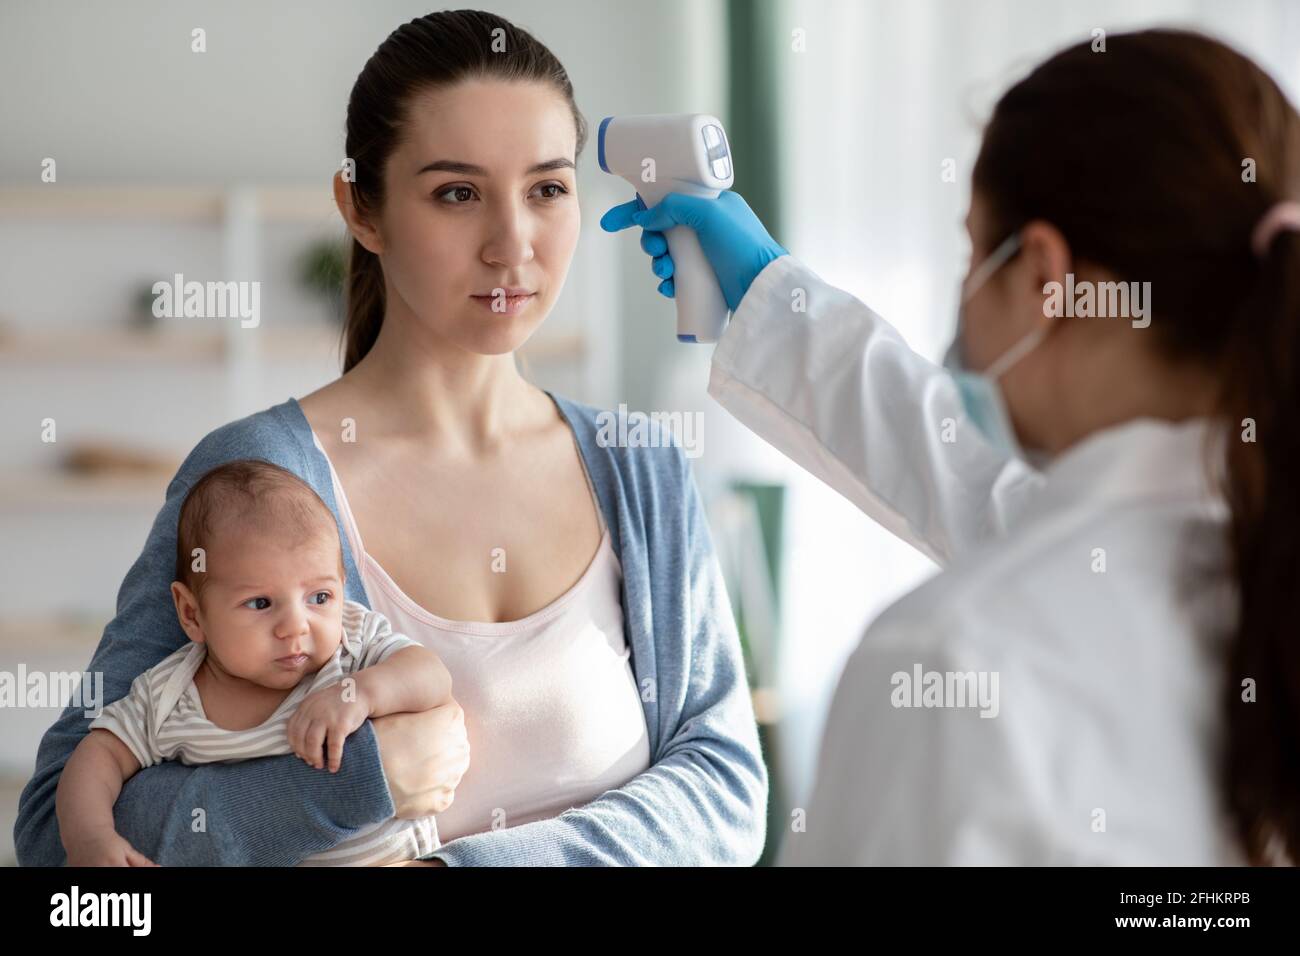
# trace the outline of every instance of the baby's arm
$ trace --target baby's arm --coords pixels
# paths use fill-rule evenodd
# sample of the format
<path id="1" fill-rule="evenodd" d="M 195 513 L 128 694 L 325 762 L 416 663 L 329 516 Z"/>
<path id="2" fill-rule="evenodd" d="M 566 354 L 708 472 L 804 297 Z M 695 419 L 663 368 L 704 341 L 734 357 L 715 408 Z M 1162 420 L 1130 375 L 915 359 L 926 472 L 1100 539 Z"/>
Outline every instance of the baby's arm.
<path id="1" fill-rule="evenodd" d="M 440 656 L 424 646 L 416 645 L 405 647 L 392 653 L 382 662 L 360 670 L 354 676 L 358 696 L 369 703 L 369 717 L 379 717 L 394 713 L 422 712 L 447 703 L 451 696 L 452 678 Z"/>
<path id="2" fill-rule="evenodd" d="M 97 728 L 91 730 L 75 748 L 60 777 L 56 793 L 56 811 L 60 833 L 69 866 L 156 865 L 137 851 L 115 831 L 113 810 L 124 782 L 140 770 L 141 764 L 124 742 L 108 730 Z"/>
<path id="3" fill-rule="evenodd" d="M 286 735 L 291 750 L 311 766 L 335 773 L 340 768 L 344 740 L 368 718 L 397 713 L 426 711 L 447 703 L 451 693 L 451 677 L 438 655 L 420 645 L 409 642 L 398 650 L 391 650 L 381 662 L 362 667 L 344 680 L 311 693 L 300 703 L 286 726 Z"/>

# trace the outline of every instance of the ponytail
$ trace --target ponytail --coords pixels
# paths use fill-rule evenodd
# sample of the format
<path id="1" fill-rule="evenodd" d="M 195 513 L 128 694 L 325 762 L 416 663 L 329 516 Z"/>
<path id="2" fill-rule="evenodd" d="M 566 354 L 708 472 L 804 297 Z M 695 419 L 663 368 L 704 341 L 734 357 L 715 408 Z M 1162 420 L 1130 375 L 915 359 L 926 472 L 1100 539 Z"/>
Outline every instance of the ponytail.
<path id="1" fill-rule="evenodd" d="M 385 311 L 385 286 L 381 264 L 377 256 L 365 248 L 356 238 L 351 238 L 346 274 L 345 295 L 345 320 L 343 330 L 343 372 L 345 373 L 355 366 L 373 346 L 379 335 Z"/>
<path id="2" fill-rule="evenodd" d="M 1230 435 L 1227 460 L 1231 558 L 1239 600 L 1237 630 L 1228 652 L 1225 783 L 1229 808 L 1251 863 L 1300 861 L 1300 641 L 1296 634 L 1295 596 L 1300 593 L 1300 432 L 1293 417 L 1300 406 L 1300 234 L 1284 230 L 1275 236 L 1260 260 L 1261 277 L 1255 293 L 1242 307 L 1250 312 L 1239 322 L 1228 363 L 1225 402 L 1231 425 L 1243 428 L 1240 442 Z"/>

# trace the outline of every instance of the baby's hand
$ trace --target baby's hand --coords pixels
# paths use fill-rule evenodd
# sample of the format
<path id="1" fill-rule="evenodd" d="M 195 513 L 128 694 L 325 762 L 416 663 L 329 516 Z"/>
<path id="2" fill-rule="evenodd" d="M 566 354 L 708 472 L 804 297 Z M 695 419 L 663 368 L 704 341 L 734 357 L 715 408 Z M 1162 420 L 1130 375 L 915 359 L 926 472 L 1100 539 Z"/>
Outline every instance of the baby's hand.
<path id="1" fill-rule="evenodd" d="M 320 689 L 307 696 L 296 709 L 287 726 L 288 741 L 295 754 L 317 769 L 323 769 L 322 750 L 327 743 L 329 771 L 333 773 L 339 770 L 344 740 L 370 716 L 369 702 L 355 681 L 349 680 Z"/>
<path id="2" fill-rule="evenodd" d="M 126 840 L 114 831 L 104 831 L 93 836 L 73 842 L 67 849 L 67 865 L 75 867 L 128 867 L 132 866 L 147 867 L 159 866 L 138 851 Z"/>

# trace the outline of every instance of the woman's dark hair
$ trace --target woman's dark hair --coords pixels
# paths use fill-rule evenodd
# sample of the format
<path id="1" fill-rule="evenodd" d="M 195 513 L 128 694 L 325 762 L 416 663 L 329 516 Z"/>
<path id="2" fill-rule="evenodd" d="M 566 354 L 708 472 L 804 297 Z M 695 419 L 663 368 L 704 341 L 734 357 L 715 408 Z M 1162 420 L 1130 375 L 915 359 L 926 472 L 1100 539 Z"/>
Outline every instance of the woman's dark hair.
<path id="1" fill-rule="evenodd" d="M 434 12 L 404 24 L 389 35 L 365 64 L 351 91 L 347 111 L 345 152 L 356 166 L 350 194 L 358 212 L 377 214 L 384 202 L 384 172 L 388 159 L 402 140 L 412 98 L 430 89 L 448 86 L 465 79 L 480 78 L 547 83 L 564 96 L 572 112 L 577 134 L 576 154 L 581 155 L 587 136 L 586 121 L 577 108 L 568 74 L 553 53 L 529 33 L 495 14 L 471 10 Z M 370 349 L 379 335 L 384 313 L 384 279 L 379 259 L 352 238 L 346 275 L 343 372 L 350 370 Z"/>
<path id="2" fill-rule="evenodd" d="M 1300 234 L 1284 229 L 1275 235 L 1262 258 L 1252 253 L 1252 232 L 1263 215 L 1279 201 L 1300 198 L 1300 117 L 1274 81 L 1248 58 L 1216 40 L 1189 31 L 1152 30 L 1107 37 L 1103 53 L 1086 41 L 1052 56 L 1002 97 L 991 116 L 973 173 L 973 190 L 990 209 L 995 243 L 1032 219 L 1046 220 L 1061 230 L 1076 260 L 1105 267 L 1126 281 L 1149 281 L 1158 294 L 1150 328 L 1153 343 L 1169 360 L 1194 362 L 1214 375 L 1220 395 L 1217 411 L 1230 428 L 1223 492 L 1231 509 L 1226 568 L 1239 600 L 1227 647 L 1226 728 L 1222 766 L 1222 796 L 1250 861 L 1261 864 L 1281 853 L 1300 861 L 1300 651 L 1294 606 L 1300 583 L 1300 431 L 1292 417 L 1300 407 Z M 1249 418 L 1255 425 L 1251 440 L 1234 440 Z M 1243 700 L 1244 680 L 1257 687 L 1257 700 Z"/>

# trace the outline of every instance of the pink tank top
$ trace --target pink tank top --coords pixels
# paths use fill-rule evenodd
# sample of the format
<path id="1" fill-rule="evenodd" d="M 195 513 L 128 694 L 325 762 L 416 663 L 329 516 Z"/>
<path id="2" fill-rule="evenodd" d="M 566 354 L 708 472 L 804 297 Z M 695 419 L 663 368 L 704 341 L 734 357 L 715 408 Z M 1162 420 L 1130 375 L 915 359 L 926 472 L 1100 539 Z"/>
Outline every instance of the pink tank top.
<path id="1" fill-rule="evenodd" d="M 603 534 L 597 553 L 579 580 L 551 604 L 519 620 L 504 622 L 449 621 L 423 608 L 403 592 L 376 561 L 366 553 L 339 477 L 330 461 L 333 488 L 348 539 L 373 610 L 387 616 L 395 630 L 439 653 L 453 678 L 453 697 L 462 705 L 471 752 L 470 765 L 455 793 L 453 805 L 437 817 L 439 838 L 445 843 L 461 836 L 552 817 L 621 786 L 649 767 L 649 745 L 645 714 L 631 666 L 621 607 L 622 570 L 597 501 Z"/>

